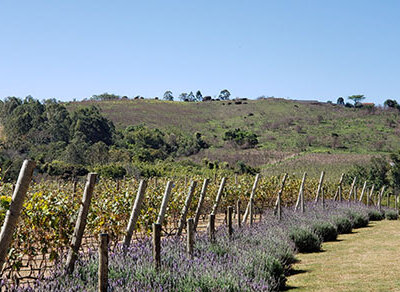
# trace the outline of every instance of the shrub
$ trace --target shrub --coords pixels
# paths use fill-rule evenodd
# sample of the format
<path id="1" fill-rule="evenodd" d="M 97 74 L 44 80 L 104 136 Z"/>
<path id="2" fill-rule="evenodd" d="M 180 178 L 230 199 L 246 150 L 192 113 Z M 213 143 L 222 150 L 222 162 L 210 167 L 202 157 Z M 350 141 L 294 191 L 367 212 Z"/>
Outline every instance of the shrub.
<path id="1" fill-rule="evenodd" d="M 349 210 L 348 215 L 350 220 L 353 228 L 360 228 L 365 227 L 368 225 L 369 221 L 369 216 L 367 215 L 363 215 L 359 213 L 350 211 Z"/>
<path id="2" fill-rule="evenodd" d="M 334 225 L 328 222 L 316 222 L 312 227 L 313 232 L 317 235 L 318 235 L 320 239 L 324 242 L 329 241 L 333 241 L 337 239 L 338 232 Z"/>
<path id="3" fill-rule="evenodd" d="M 398 216 L 399 217 L 396 211 L 390 210 L 385 212 L 385 216 L 387 220 L 398 220 Z"/>
<path id="4" fill-rule="evenodd" d="M 299 252 L 315 252 L 320 250 L 321 244 L 321 240 L 316 234 L 309 230 L 302 228 L 298 227 L 294 227 L 290 232 L 289 236 L 294 243 L 296 247 Z"/>
<path id="5" fill-rule="evenodd" d="M 98 172 L 100 176 L 103 176 L 114 179 L 122 179 L 126 174 L 127 173 L 125 168 L 122 166 L 118 164 L 113 164 L 115 163 L 107 165 L 96 167 L 96 172 Z"/>
<path id="6" fill-rule="evenodd" d="M 379 210 L 372 210 L 368 211 L 368 216 L 370 221 L 379 221 L 384 219 L 384 215 L 383 213 L 378 211 Z"/>
<path id="7" fill-rule="evenodd" d="M 334 223 L 336 226 L 336 227 L 338 234 L 342 234 L 351 233 L 352 229 L 352 224 L 350 220 L 348 218 L 344 217 L 337 217 L 335 218 L 334 219 Z"/>

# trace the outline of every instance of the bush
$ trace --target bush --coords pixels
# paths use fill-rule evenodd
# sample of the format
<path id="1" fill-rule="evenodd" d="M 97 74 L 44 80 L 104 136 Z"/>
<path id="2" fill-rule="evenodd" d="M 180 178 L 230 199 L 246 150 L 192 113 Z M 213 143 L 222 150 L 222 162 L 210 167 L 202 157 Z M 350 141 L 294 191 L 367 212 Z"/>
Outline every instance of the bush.
<path id="1" fill-rule="evenodd" d="M 338 233 L 337 230 L 334 225 L 328 222 L 316 222 L 312 227 L 313 232 L 317 235 L 318 235 L 320 239 L 324 242 L 329 241 L 335 241 L 337 238 Z"/>
<path id="2" fill-rule="evenodd" d="M 290 231 L 289 237 L 292 239 L 296 247 L 299 252 L 315 252 L 320 250 L 321 245 L 321 241 L 320 239 L 316 234 L 309 230 L 303 228 L 297 227 Z"/>
<path id="3" fill-rule="evenodd" d="M 385 212 L 385 216 L 387 220 L 398 220 L 398 216 L 399 217 L 396 211 L 390 210 Z"/>
<path id="4" fill-rule="evenodd" d="M 353 228 L 360 228 L 368 226 L 369 222 L 369 216 L 367 215 L 363 215 L 359 213 L 355 212 L 349 211 L 348 215 L 351 222 Z"/>
<path id="5" fill-rule="evenodd" d="M 336 227 L 338 234 L 342 234 L 351 233 L 352 229 L 352 224 L 350 220 L 348 218 L 344 217 L 337 217 L 335 218 L 334 219 L 334 223 L 336 226 Z"/>
<path id="6" fill-rule="evenodd" d="M 115 163 L 112 164 L 101 166 L 95 168 L 96 172 L 98 172 L 100 176 L 102 176 L 114 179 L 122 179 L 126 174 L 127 173 L 125 168 L 122 166 L 118 164 L 114 164 Z"/>
<path id="7" fill-rule="evenodd" d="M 384 215 L 383 213 L 378 211 L 379 210 L 370 210 L 372 211 L 368 211 L 368 216 L 370 221 L 379 221 L 384 219 Z"/>

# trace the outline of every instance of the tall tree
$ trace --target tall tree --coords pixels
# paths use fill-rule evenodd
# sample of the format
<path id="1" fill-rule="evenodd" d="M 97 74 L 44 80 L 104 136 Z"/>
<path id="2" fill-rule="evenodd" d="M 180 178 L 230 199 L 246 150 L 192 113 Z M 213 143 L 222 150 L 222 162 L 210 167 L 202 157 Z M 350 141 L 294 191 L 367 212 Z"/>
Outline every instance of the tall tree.
<path id="1" fill-rule="evenodd" d="M 186 93 L 181 93 L 178 98 L 182 101 L 185 101 L 187 98 L 188 94 Z"/>
<path id="2" fill-rule="evenodd" d="M 203 98 L 202 94 L 200 90 L 199 89 L 196 93 L 196 101 L 202 101 L 203 99 Z"/>
<path id="3" fill-rule="evenodd" d="M 166 91 L 164 94 L 163 99 L 169 101 L 173 101 L 174 97 L 173 98 L 173 93 L 170 91 Z"/>
<path id="4" fill-rule="evenodd" d="M 188 101 L 193 102 L 195 101 L 195 97 L 192 91 L 188 94 L 187 99 Z"/>
<path id="5" fill-rule="evenodd" d="M 229 100 L 229 98 L 231 94 L 227 89 L 225 89 L 221 91 L 219 95 L 219 99 L 224 100 Z"/>
<path id="6" fill-rule="evenodd" d="M 337 100 L 337 104 L 340 105 L 344 105 L 345 103 L 343 97 L 339 97 Z"/>
<path id="7" fill-rule="evenodd" d="M 363 95 L 352 95 L 348 97 L 348 99 L 353 101 L 354 102 L 354 106 L 355 105 L 360 102 L 360 101 L 365 99 L 365 96 Z"/>

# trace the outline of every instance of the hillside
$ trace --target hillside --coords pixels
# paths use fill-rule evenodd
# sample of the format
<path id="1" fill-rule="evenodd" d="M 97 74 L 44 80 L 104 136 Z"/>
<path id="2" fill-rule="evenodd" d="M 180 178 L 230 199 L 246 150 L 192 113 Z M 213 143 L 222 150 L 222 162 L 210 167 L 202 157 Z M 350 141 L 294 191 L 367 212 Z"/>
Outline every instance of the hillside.
<path id="1" fill-rule="evenodd" d="M 111 119 L 118 128 L 140 124 L 168 131 L 180 131 L 191 134 L 199 131 L 212 147 L 193 156 L 192 159 L 198 162 L 205 157 L 231 162 L 242 160 L 254 166 L 262 166 L 266 171 L 288 167 L 290 170 L 298 159 L 305 161 L 298 167 L 304 167 L 309 159 L 313 160 L 313 164 L 325 168 L 330 164 L 339 164 L 341 168 L 346 168 L 349 164 L 366 161 L 371 155 L 388 153 L 397 149 L 400 144 L 400 117 L 397 111 L 382 108 L 364 109 L 356 109 L 325 103 L 286 100 L 269 98 L 269 99 L 241 101 L 239 105 L 232 101 L 220 101 L 195 103 L 183 102 L 171 102 L 154 100 L 85 101 L 65 104 L 70 111 L 80 106 L 96 105 L 100 107 L 104 115 Z M 222 140 L 227 130 L 236 128 L 251 131 L 258 135 L 259 144 L 256 149 L 239 149 Z"/>

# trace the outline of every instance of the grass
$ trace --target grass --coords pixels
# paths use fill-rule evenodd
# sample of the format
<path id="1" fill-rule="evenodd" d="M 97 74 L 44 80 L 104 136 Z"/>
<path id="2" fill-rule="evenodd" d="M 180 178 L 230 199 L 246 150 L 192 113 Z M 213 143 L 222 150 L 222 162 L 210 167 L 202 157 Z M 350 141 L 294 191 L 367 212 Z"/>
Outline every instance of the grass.
<path id="1" fill-rule="evenodd" d="M 315 177 L 319 176 L 320 168 L 324 168 L 333 162 L 332 169 L 347 169 L 355 162 L 364 162 L 374 154 L 385 154 L 397 150 L 400 143 L 400 121 L 398 111 L 379 108 L 373 110 L 363 109 L 353 109 L 325 103 L 272 99 L 250 100 L 237 104 L 231 101 L 220 101 L 195 103 L 179 102 L 170 102 L 159 100 L 132 100 L 71 102 L 66 104 L 68 110 L 72 110 L 80 106 L 96 105 L 100 107 L 105 116 L 111 119 L 118 128 L 141 124 L 166 131 L 182 132 L 191 135 L 199 131 L 212 147 L 204 153 L 199 154 L 192 159 L 197 160 L 205 156 L 222 161 L 236 161 L 241 160 L 253 166 L 261 167 L 266 174 L 277 174 L 289 169 L 301 173 L 305 167 L 303 163 L 316 165 Z M 253 151 L 235 149 L 222 139 L 227 130 L 236 128 L 252 131 L 259 136 L 259 146 Z M 341 175 L 335 172 L 335 178 Z"/>
<path id="2" fill-rule="evenodd" d="M 298 254 L 297 257 L 300 261 L 295 267 L 294 275 L 290 276 L 287 283 L 289 290 L 298 291 L 400 291 L 400 267 L 398 257 L 400 250 L 400 221 L 392 221 L 385 220 L 370 223 L 370 227 L 358 229 L 354 232 L 350 234 L 339 235 L 338 241 L 323 243 L 323 252 L 310 254 Z"/>

